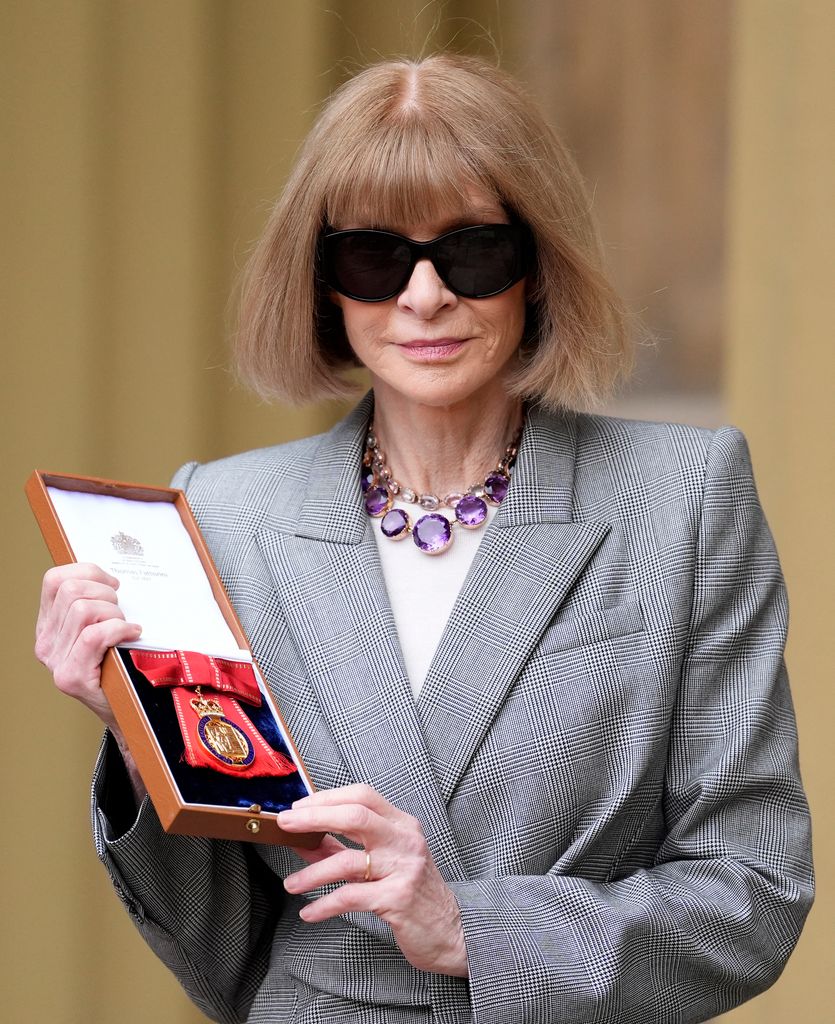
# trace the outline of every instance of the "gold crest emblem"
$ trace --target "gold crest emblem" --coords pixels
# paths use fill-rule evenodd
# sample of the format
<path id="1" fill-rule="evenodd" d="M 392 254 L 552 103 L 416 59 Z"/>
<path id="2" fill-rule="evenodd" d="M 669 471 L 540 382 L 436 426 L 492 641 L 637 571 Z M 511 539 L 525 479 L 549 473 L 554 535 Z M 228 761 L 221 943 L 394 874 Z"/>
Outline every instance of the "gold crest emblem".
<path id="1" fill-rule="evenodd" d="M 120 531 L 119 533 L 115 534 L 110 538 L 112 546 L 118 553 L 125 555 L 141 556 L 145 553 L 143 547 L 138 539 Z"/>

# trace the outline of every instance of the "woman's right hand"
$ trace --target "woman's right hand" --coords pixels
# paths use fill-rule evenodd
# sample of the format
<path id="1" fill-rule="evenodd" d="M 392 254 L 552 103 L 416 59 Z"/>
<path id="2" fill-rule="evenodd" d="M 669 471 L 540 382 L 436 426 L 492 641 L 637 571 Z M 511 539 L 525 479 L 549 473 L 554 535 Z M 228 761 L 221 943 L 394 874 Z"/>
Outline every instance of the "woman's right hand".
<path id="1" fill-rule="evenodd" d="M 101 664 L 107 649 L 118 644 L 137 640 L 141 633 L 141 625 L 127 622 L 117 600 L 118 580 L 93 563 L 76 563 L 52 568 L 45 573 L 42 587 L 39 614 L 36 627 L 35 655 L 52 673 L 57 689 L 73 697 L 92 710 L 116 736 L 117 740 L 122 740 L 111 709 L 100 685 Z"/>

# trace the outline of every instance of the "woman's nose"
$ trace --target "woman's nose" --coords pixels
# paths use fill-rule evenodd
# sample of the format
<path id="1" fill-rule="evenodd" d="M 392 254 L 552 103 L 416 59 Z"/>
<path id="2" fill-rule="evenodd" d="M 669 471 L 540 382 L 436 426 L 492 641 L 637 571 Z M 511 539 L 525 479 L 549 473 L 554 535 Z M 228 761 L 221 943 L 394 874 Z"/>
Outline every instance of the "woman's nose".
<path id="1" fill-rule="evenodd" d="M 401 309 L 410 310 L 422 319 L 429 319 L 441 309 L 454 306 L 457 302 L 457 296 L 445 285 L 430 260 L 424 259 L 417 262 L 405 287 L 398 297 L 397 302 Z"/>

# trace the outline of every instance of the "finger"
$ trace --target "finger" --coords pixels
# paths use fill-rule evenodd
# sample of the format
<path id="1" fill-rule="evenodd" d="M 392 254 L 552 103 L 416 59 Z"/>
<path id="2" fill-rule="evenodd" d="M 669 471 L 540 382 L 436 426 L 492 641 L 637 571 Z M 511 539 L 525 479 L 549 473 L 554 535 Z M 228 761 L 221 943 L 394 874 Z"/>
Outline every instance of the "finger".
<path id="1" fill-rule="evenodd" d="M 344 844 L 334 837 L 326 834 L 322 838 L 319 845 L 316 848 L 310 849 L 302 847 L 291 846 L 290 849 L 308 863 L 314 863 L 341 851 L 345 849 Z"/>
<path id="2" fill-rule="evenodd" d="M 104 602 L 114 608 L 118 608 L 118 599 L 115 589 L 107 584 L 85 579 L 71 579 L 63 583 L 57 593 L 51 609 L 47 614 L 46 628 L 57 632 L 62 628 L 69 612 L 79 601 L 91 601 Z"/>
<path id="3" fill-rule="evenodd" d="M 295 832 L 321 831 L 343 835 L 364 846 L 372 846 L 384 845 L 393 839 L 393 824 L 361 803 L 348 805 L 316 807 L 304 806 L 281 812 L 278 816 L 278 824 L 284 831 Z"/>
<path id="4" fill-rule="evenodd" d="M 301 870 L 290 875 L 284 881 L 285 889 L 291 893 L 309 892 L 324 885 L 340 882 L 362 882 L 371 881 L 366 875 L 368 864 L 366 850 L 352 850 L 343 848 L 340 852 L 309 865 Z M 387 873 L 383 855 L 376 850 L 371 865 L 378 879 Z"/>
<path id="5" fill-rule="evenodd" d="M 365 784 L 353 784 L 348 786 L 327 790 L 321 790 L 295 801 L 292 805 L 293 809 L 300 808 L 334 806 L 344 804 L 355 804 L 365 806 L 379 815 L 394 822 L 411 817 L 390 803 L 378 792 L 372 787 Z"/>
<path id="6" fill-rule="evenodd" d="M 81 630 L 66 657 L 56 669 L 54 675 L 56 684 L 61 691 L 85 702 L 92 698 L 97 700 L 100 687 L 100 666 L 107 649 L 135 638 L 141 630 L 136 624 L 128 623 L 121 619 L 112 618 L 93 623 Z"/>
<path id="7" fill-rule="evenodd" d="M 114 612 L 106 617 L 125 617 L 119 605 L 115 590 L 106 584 L 94 583 L 90 580 L 71 580 L 61 585 L 50 608 L 43 621 L 39 621 L 36 631 L 36 636 L 49 635 L 56 637 L 63 630 L 79 622 L 79 616 L 85 607 L 92 613 L 95 609 L 89 605 L 79 606 L 80 602 L 91 601 L 99 602 L 99 612 L 101 604 L 107 604 Z M 68 625 L 68 618 L 72 611 L 75 616 Z"/>
<path id="8" fill-rule="evenodd" d="M 82 598 L 74 601 L 69 605 L 63 622 L 52 633 L 53 638 L 50 661 L 53 668 L 67 657 L 83 630 L 94 624 L 112 620 L 125 621 L 124 614 L 120 608 L 108 601 L 90 600 Z"/>
<path id="9" fill-rule="evenodd" d="M 117 590 L 119 586 L 119 581 L 96 564 L 88 562 L 83 562 L 53 567 L 44 574 L 41 592 L 40 605 L 40 611 L 43 612 L 50 607 L 58 590 L 63 582 L 73 579 L 86 579 L 105 584 Z"/>
<path id="10" fill-rule="evenodd" d="M 361 882 L 357 883 L 347 883 L 336 890 L 306 904 L 299 910 L 299 917 L 310 923 L 323 921 L 349 912 L 366 911 L 376 912 L 381 906 L 381 899 L 385 882 L 370 883 Z"/>
<path id="11" fill-rule="evenodd" d="M 97 678 L 101 660 L 107 647 L 115 644 L 136 641 L 141 634 L 141 625 L 134 623 L 126 623 L 121 609 L 106 602 L 89 602 L 79 601 L 71 608 L 61 630 L 51 640 L 51 646 L 46 657 L 40 658 L 54 674 L 58 669 L 73 671 L 79 664 L 78 651 L 85 651 L 85 643 L 73 653 L 79 639 L 86 629 L 100 623 L 113 623 L 117 625 L 108 626 L 103 635 L 108 641 L 102 649 L 93 653 L 98 655 L 98 660 L 83 664 L 81 674 L 86 678 Z M 36 646 L 36 653 L 41 654 L 40 650 Z M 92 632 L 93 637 L 100 634 Z"/>
<path id="12" fill-rule="evenodd" d="M 51 605 L 39 614 L 36 626 L 36 652 L 41 661 L 45 660 L 43 656 L 56 642 L 60 633 L 64 629 L 68 613 L 76 602 L 89 599 L 107 602 L 114 607 L 118 607 L 116 591 L 110 584 L 85 578 L 72 577 L 61 581 L 54 595 Z M 38 652 L 38 648 L 42 648 L 43 652 Z"/>

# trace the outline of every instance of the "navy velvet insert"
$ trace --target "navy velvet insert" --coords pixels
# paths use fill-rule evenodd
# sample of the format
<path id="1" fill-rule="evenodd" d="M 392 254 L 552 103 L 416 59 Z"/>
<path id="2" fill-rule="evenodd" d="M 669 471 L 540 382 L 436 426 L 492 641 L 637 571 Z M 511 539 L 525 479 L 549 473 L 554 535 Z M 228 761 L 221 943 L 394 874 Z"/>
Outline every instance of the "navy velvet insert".
<path id="1" fill-rule="evenodd" d="M 208 768 L 196 768 L 188 765 L 183 756 L 183 741 L 169 688 L 156 688 L 135 668 L 127 650 L 118 649 L 119 654 L 185 802 L 247 809 L 254 803 L 260 804 L 263 811 L 276 812 L 289 808 L 294 801 L 307 795 L 307 791 L 298 772 L 280 777 L 237 778 Z M 293 762 L 293 757 L 283 740 L 278 726 L 266 701 L 257 709 L 243 702 L 246 714 L 269 745 Z"/>

